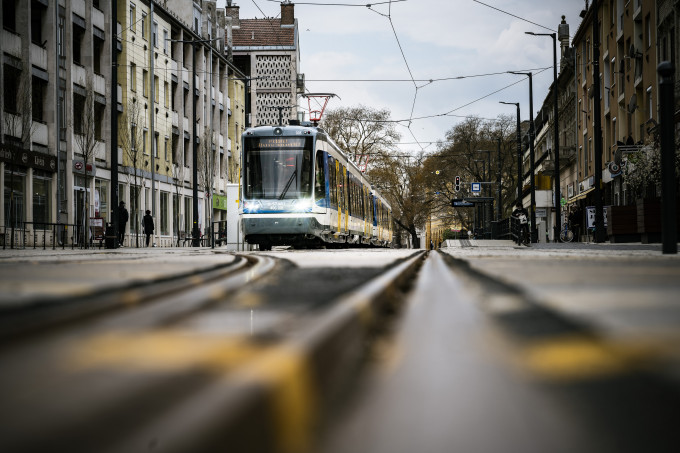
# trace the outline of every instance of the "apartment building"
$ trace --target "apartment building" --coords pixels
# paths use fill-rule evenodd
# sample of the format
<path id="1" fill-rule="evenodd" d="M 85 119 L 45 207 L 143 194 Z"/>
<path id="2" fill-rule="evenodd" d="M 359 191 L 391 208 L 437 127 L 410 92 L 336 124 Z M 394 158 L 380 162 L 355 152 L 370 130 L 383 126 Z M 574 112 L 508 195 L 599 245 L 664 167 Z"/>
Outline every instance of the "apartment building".
<path id="1" fill-rule="evenodd" d="M 101 233 L 101 229 L 85 234 L 84 224 L 102 225 L 111 220 L 111 171 L 118 171 L 117 199 L 125 201 L 131 216 L 126 233 L 127 245 L 135 244 L 144 210 L 151 210 L 156 221 L 155 243 L 169 246 L 190 235 L 193 227 L 193 187 L 198 186 L 198 225 L 202 233 L 209 230 L 212 222 L 226 220 L 226 190 L 230 156 L 239 152 L 240 137 L 230 136 L 231 124 L 245 125 L 243 109 L 234 109 L 229 90 L 242 97 L 244 77 L 227 58 L 224 28 L 230 25 L 223 9 L 217 9 L 215 1 L 199 0 L 118 0 L 115 33 L 117 40 L 117 119 L 111 121 L 111 41 L 115 31 L 110 22 L 112 0 L 30 0 L 2 0 L 2 53 L 0 107 L 3 145 L 0 160 L 1 196 L 0 222 L 6 237 L 8 228 L 49 231 L 51 222 L 73 225 L 67 234 L 60 233 L 59 241 L 81 243 Z M 116 127 L 118 168 L 111 169 L 111 127 Z"/>
<path id="2" fill-rule="evenodd" d="M 280 18 L 251 19 L 243 19 L 239 17 L 239 7 L 230 0 L 227 0 L 226 12 L 232 21 L 232 35 L 234 63 L 250 80 L 246 96 L 246 127 L 265 125 L 288 124 L 288 118 L 303 119 L 298 117 L 297 95 L 304 92 L 304 74 L 300 74 L 300 53 L 298 25 L 294 15 L 294 4 L 288 0 L 282 1 Z"/>
<path id="3" fill-rule="evenodd" d="M 594 171 L 602 171 L 605 205 L 625 205 L 632 201 L 621 176 L 620 164 L 625 162 L 629 153 L 642 150 L 651 140 L 651 133 L 657 122 L 658 90 L 656 70 L 657 62 L 656 13 L 655 2 L 648 0 L 603 0 L 597 3 L 597 12 L 600 47 L 600 100 L 594 99 L 593 80 L 593 23 L 595 12 L 592 4 L 584 14 L 584 18 L 573 39 L 576 55 L 578 151 L 578 189 L 575 195 L 584 197 L 586 206 L 593 205 Z M 594 168 L 594 102 L 600 102 L 602 133 L 602 169 Z"/>

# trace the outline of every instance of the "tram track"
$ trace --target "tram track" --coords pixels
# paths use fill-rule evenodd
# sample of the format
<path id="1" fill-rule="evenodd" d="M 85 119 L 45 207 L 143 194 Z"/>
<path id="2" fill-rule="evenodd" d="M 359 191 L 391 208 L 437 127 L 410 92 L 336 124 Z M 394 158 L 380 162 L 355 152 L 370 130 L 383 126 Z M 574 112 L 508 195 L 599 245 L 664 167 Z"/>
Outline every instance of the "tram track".
<path id="1" fill-rule="evenodd" d="M 206 294 L 212 294 L 211 298 L 220 297 L 248 282 L 268 273 L 274 265 L 274 261 L 265 257 L 249 256 L 236 256 L 233 261 L 218 265 L 208 269 L 194 270 L 156 279 L 130 282 L 121 286 L 88 292 L 84 294 L 35 299 L 17 306 L 3 307 L 0 311 L 0 338 L 7 340 L 44 331 L 51 328 L 71 325 L 90 320 L 94 317 L 103 315 L 107 316 L 133 308 L 139 309 L 165 299 L 200 300 L 205 302 Z M 166 308 L 183 304 L 178 302 L 162 304 Z"/>
<path id="2" fill-rule="evenodd" d="M 393 312 L 397 293 L 405 291 L 423 259 L 423 253 L 417 253 L 347 292 L 346 288 L 323 305 L 276 319 L 280 323 L 293 323 L 295 328 L 273 326 L 252 334 L 206 329 L 203 320 L 251 311 L 232 302 L 238 299 L 239 289 L 248 291 L 256 277 L 266 276 L 274 283 L 291 268 L 276 266 L 277 260 L 261 255 L 245 255 L 236 265 L 160 283 L 120 291 L 115 302 L 71 315 L 25 325 L 19 332 L 42 330 L 40 326 L 59 326 L 32 336 L 14 334 L 13 341 L 0 350 L 0 362 L 5 371 L 0 377 L 0 388 L 17 390 L 3 399 L 6 412 L 15 415 L 0 426 L 0 446 L 3 451 L 40 451 L 65 448 L 70 451 L 142 451 L 162 444 L 162 451 L 216 451 L 230 444 L 230 451 L 302 451 L 309 445 L 317 416 L 341 394 L 349 376 L 354 373 L 366 354 L 366 344 L 384 314 Z M 270 311 L 276 307 L 264 302 Z"/>

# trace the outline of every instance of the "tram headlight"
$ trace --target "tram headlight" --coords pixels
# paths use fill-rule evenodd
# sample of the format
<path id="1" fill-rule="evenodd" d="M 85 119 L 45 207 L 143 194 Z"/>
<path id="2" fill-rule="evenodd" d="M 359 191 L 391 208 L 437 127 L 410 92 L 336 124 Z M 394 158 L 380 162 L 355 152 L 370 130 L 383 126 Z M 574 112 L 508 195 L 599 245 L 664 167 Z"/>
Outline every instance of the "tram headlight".
<path id="1" fill-rule="evenodd" d="M 260 211 L 262 207 L 261 203 L 258 201 L 245 201 L 244 204 L 244 212 L 249 213 L 254 213 Z"/>
<path id="2" fill-rule="evenodd" d="M 295 202 L 294 209 L 297 212 L 311 212 L 313 205 L 313 203 L 311 199 L 300 199 Z"/>

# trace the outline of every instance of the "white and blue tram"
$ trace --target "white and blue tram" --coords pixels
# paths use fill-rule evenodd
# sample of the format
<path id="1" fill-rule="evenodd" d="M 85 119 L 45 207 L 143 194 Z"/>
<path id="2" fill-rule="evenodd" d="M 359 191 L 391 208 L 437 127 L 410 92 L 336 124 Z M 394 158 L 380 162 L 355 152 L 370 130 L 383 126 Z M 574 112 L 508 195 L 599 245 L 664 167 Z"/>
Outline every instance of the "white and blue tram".
<path id="1" fill-rule="evenodd" d="M 385 199 L 371 187 L 369 180 L 347 157 L 323 130 L 308 123 L 301 125 L 277 126 L 262 126 L 248 129 L 242 136 L 242 199 L 240 211 L 245 239 L 249 244 L 259 244 L 260 250 L 268 250 L 275 245 L 290 245 L 296 247 L 309 247 L 324 245 L 357 245 L 390 247 L 392 242 L 392 227 L 391 208 Z"/>

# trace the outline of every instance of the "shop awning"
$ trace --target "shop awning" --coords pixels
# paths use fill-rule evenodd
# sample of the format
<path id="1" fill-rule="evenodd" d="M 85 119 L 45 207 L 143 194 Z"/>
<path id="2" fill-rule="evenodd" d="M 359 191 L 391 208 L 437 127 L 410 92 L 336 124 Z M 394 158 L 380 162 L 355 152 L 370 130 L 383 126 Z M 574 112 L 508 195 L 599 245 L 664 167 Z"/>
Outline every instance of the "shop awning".
<path id="1" fill-rule="evenodd" d="M 587 195 L 588 194 L 596 188 L 594 187 L 592 187 L 588 189 L 575 197 L 571 198 L 568 202 L 568 204 L 575 202 L 586 197 Z"/>

